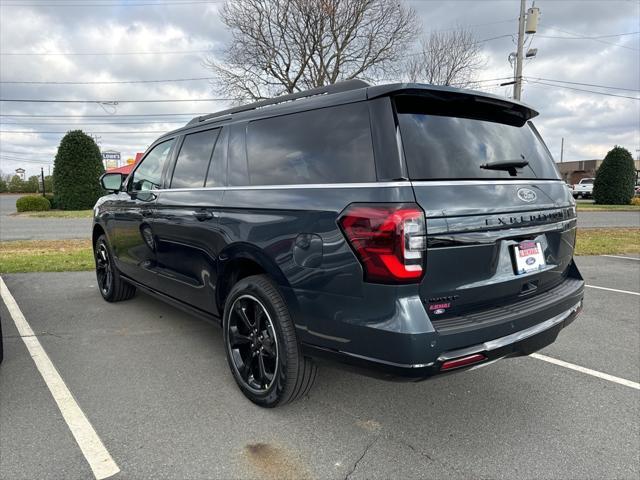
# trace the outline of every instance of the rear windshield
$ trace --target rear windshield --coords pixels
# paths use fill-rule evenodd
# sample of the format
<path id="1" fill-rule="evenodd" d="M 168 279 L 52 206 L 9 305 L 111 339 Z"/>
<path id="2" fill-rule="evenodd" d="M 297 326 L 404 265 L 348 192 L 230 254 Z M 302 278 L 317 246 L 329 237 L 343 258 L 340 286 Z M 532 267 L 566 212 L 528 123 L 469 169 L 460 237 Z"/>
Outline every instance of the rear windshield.
<path id="1" fill-rule="evenodd" d="M 530 124 L 526 123 L 522 126 L 513 126 L 482 119 L 453 117 L 438 114 L 406 113 L 399 111 L 398 116 L 403 146 L 410 178 L 416 180 L 449 179 L 560 179 L 553 160 L 545 146 Z M 508 170 L 484 169 L 480 165 L 527 161 L 528 165 L 516 169 L 516 176 L 511 176 Z"/>

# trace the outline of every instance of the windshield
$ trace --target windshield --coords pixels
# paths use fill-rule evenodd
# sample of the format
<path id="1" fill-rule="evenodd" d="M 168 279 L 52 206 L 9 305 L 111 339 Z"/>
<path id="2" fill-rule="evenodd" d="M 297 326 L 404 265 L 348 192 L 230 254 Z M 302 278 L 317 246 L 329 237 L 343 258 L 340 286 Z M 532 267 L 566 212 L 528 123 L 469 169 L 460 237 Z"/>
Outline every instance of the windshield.
<path id="1" fill-rule="evenodd" d="M 440 115 L 431 115 L 420 113 L 399 113 L 398 117 L 409 175 L 413 180 L 448 179 L 560 179 L 552 157 L 530 123 L 519 127 L 475 118 L 463 118 Z M 516 169 L 516 175 L 512 176 L 506 169 L 481 169 L 482 165 L 507 162 L 522 162 L 524 159 L 528 164 Z"/>

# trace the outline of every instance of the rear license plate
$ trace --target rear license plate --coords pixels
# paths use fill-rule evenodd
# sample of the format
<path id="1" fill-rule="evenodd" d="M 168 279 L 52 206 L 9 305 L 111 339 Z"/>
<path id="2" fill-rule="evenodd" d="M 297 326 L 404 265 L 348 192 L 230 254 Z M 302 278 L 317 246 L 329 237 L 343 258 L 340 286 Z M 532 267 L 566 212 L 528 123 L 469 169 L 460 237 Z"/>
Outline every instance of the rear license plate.
<path id="1" fill-rule="evenodd" d="M 513 246 L 514 252 L 515 266 L 516 274 L 523 274 L 538 270 L 544 267 L 546 264 L 540 242 L 525 241 Z"/>

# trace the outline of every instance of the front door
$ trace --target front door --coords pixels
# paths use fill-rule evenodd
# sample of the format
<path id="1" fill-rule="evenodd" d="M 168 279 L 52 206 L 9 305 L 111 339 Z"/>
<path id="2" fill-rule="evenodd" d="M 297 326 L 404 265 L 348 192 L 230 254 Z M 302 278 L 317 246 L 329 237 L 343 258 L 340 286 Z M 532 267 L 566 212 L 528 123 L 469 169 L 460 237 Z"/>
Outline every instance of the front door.
<path id="1" fill-rule="evenodd" d="M 156 249 L 153 233 L 153 216 L 157 194 L 157 190 L 161 188 L 163 170 L 174 143 L 173 139 L 155 145 L 145 156 L 128 180 L 126 187 L 126 194 L 120 195 L 115 215 L 114 236 L 113 247 L 118 267 L 123 274 L 151 288 L 157 288 L 157 275 L 154 271 L 156 264 Z"/>

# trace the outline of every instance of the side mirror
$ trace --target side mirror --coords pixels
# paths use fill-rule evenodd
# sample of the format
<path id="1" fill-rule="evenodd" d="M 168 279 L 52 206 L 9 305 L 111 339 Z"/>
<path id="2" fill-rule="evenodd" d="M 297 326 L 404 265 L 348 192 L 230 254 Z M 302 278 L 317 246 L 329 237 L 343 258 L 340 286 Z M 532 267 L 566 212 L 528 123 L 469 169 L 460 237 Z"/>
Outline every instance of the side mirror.
<path id="1" fill-rule="evenodd" d="M 105 173 L 100 177 L 100 181 L 103 188 L 108 191 L 115 193 L 121 190 L 124 179 L 124 175 L 120 173 Z"/>

